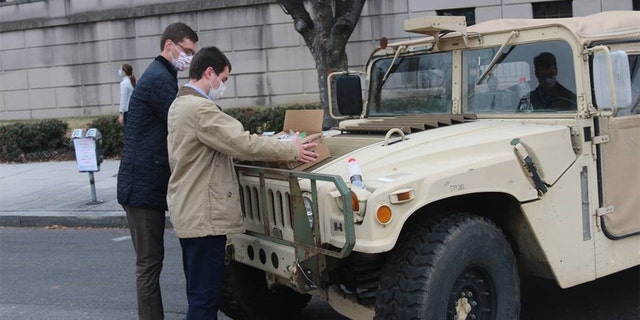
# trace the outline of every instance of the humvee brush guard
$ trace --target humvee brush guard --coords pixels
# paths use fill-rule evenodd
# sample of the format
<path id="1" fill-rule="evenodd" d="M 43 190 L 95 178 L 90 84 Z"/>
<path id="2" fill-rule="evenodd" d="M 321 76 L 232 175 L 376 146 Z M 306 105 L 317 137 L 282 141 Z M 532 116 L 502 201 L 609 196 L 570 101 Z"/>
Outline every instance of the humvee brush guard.
<path id="1" fill-rule="evenodd" d="M 406 20 L 405 31 L 425 34 L 424 38 L 385 45 L 372 50 L 364 72 L 337 72 L 329 77 L 333 117 L 340 120 L 338 129 L 324 134 L 332 157 L 302 172 L 237 165 L 247 232 L 229 237 L 227 252 L 228 264 L 222 310 L 235 319 L 281 319 L 297 315 L 313 294 L 322 298 L 341 314 L 353 319 L 518 319 L 520 308 L 520 275 L 531 275 L 553 279 L 564 289 L 640 264 L 640 169 L 640 12 L 607 12 L 580 18 L 530 20 L 512 19 L 494 20 L 467 27 L 462 17 L 429 17 Z M 350 188 L 346 167 L 351 156 L 359 161 L 366 189 Z"/>

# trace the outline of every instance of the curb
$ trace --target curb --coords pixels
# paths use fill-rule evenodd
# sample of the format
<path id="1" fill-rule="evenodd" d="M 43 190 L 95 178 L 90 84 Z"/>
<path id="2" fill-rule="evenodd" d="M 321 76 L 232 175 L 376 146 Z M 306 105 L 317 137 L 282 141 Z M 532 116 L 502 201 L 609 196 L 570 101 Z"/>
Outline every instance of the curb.
<path id="1" fill-rule="evenodd" d="M 24 215 L 16 216 L 9 215 L 7 216 L 0 216 L 0 227 L 46 227 L 51 226 L 74 227 L 103 228 L 127 228 L 128 225 L 126 217 L 100 217 L 96 216 L 74 217 L 70 216 L 60 217 L 49 217 Z"/>
<path id="2" fill-rule="evenodd" d="M 48 227 L 55 226 L 77 228 L 128 228 L 128 221 L 125 213 L 121 211 L 112 211 L 102 212 L 98 215 L 88 215 L 75 213 L 69 214 L 69 211 L 61 212 L 36 212 L 28 211 L 26 212 L 0 212 L 0 227 Z M 172 228 L 169 217 L 167 214 L 166 219 L 166 228 Z M 86 211 L 81 212 L 86 214 Z"/>

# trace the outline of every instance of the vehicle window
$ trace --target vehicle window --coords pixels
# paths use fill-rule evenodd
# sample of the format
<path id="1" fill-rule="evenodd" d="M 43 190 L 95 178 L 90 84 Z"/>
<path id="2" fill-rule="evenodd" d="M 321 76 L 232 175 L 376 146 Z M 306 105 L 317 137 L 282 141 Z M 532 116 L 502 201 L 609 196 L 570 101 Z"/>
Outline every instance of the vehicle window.
<path id="1" fill-rule="evenodd" d="M 635 114 L 640 114 L 640 55 L 628 55 L 629 60 L 630 72 L 631 77 L 632 93 L 631 105 L 629 108 L 618 110 L 617 116 L 621 116 Z"/>
<path id="2" fill-rule="evenodd" d="M 575 75 L 572 52 L 570 46 L 562 41 L 551 41 L 549 42 L 507 46 L 502 52 L 498 61 L 489 71 L 483 81 L 478 81 L 487 71 L 491 61 L 498 51 L 499 47 L 463 51 L 463 91 L 462 95 L 463 113 L 506 113 L 529 112 L 573 112 L 577 110 Z"/>
<path id="3" fill-rule="evenodd" d="M 451 53 L 446 53 L 425 54 L 398 58 L 392 65 L 393 58 L 387 58 L 378 60 L 374 63 L 371 75 L 371 87 L 369 99 L 369 116 L 376 116 L 406 114 L 451 113 L 451 68 L 452 64 Z M 386 79 L 383 78 L 388 71 L 389 73 Z"/>

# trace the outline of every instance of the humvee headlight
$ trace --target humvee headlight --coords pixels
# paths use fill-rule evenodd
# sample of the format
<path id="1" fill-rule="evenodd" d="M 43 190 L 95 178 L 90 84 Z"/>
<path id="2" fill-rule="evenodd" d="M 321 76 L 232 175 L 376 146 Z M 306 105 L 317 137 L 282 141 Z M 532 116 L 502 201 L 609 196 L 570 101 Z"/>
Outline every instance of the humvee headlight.
<path id="1" fill-rule="evenodd" d="M 314 228 L 314 223 L 313 206 L 313 202 L 311 196 L 312 195 L 308 193 L 304 193 L 302 196 L 303 201 L 306 213 L 309 223 L 311 230 L 315 229 Z"/>
<path id="2" fill-rule="evenodd" d="M 384 205 L 380 205 L 376 211 L 376 219 L 380 224 L 385 225 L 389 223 L 392 219 L 392 213 L 391 209 L 388 205 L 382 204 Z"/>

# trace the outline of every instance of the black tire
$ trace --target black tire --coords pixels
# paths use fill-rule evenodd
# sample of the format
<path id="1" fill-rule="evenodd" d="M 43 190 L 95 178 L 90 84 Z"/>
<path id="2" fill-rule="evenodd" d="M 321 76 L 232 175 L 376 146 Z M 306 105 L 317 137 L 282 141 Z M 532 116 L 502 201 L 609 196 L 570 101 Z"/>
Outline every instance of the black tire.
<path id="1" fill-rule="evenodd" d="M 467 317 L 462 316 L 458 319 L 493 320 L 505 320 L 518 319 L 520 308 L 519 277 L 514 257 L 509 243 L 499 228 L 488 219 L 470 214 L 455 214 L 413 225 L 402 235 L 382 273 L 379 289 L 376 298 L 375 319 L 399 319 L 456 320 L 456 302 L 461 310 L 468 310 Z"/>
<path id="2" fill-rule="evenodd" d="M 288 319 L 295 318 L 307 304 L 311 298 L 311 295 L 297 293 L 290 288 L 282 286 L 273 289 L 269 289 L 266 284 L 265 273 L 262 271 L 234 261 L 232 261 L 226 266 L 222 292 L 222 300 L 219 309 L 234 320 L 265 320 Z"/>

